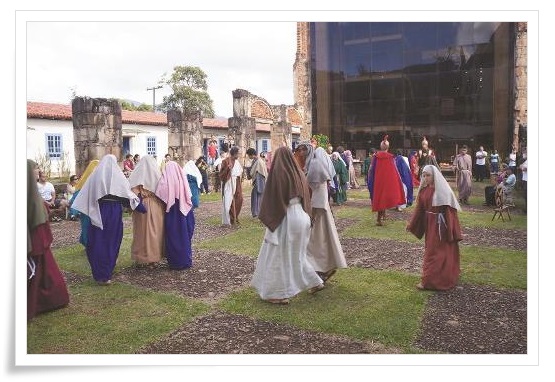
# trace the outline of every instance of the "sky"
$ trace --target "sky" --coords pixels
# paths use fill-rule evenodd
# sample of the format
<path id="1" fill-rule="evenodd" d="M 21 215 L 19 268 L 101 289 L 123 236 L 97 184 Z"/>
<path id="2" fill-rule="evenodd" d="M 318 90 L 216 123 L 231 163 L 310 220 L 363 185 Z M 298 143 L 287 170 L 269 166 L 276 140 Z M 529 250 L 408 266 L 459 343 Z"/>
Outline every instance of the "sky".
<path id="1" fill-rule="evenodd" d="M 296 51 L 296 23 L 280 21 L 264 22 L 246 21 L 180 22 L 132 21 L 80 22 L 32 21 L 27 23 L 27 68 L 27 101 L 69 104 L 74 92 L 77 96 L 124 99 L 153 105 L 153 91 L 146 89 L 158 86 L 164 74 L 171 75 L 175 66 L 198 66 L 207 74 L 208 90 L 216 116 L 232 117 L 232 91 L 241 88 L 267 100 L 272 105 L 293 104 L 293 67 Z M 165 84 L 162 89 L 157 89 L 154 95 L 156 104 L 162 102 L 164 96 L 172 92 Z"/>

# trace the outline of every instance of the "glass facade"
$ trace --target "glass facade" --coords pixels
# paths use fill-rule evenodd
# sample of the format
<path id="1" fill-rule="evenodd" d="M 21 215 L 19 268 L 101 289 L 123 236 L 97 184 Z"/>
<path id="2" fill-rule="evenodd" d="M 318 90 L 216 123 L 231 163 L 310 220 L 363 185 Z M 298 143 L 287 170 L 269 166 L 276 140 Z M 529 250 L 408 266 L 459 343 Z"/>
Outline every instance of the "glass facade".
<path id="1" fill-rule="evenodd" d="M 490 152 L 493 148 L 506 153 L 511 144 L 512 114 L 512 93 L 514 70 L 513 27 L 511 23 L 457 22 L 436 23 L 428 22 L 382 22 L 364 23 L 336 22 L 332 23 L 310 23 L 310 58 L 312 93 L 312 112 L 313 134 L 326 134 L 334 146 L 340 145 L 356 151 L 356 158 L 364 158 L 369 147 L 377 148 L 384 135 L 388 133 L 392 149 L 402 148 L 406 151 L 418 148 L 424 135 L 440 161 L 449 161 L 456 152 L 459 145 L 466 144 L 473 150 L 481 146 Z"/>

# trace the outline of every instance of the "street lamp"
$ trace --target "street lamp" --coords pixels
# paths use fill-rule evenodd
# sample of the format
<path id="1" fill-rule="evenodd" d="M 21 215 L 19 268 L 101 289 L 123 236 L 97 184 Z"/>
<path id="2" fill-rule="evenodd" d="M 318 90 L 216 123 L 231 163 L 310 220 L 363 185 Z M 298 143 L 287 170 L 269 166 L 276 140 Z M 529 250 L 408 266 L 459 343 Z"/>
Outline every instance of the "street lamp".
<path id="1" fill-rule="evenodd" d="M 155 112 L 155 95 L 156 89 L 160 89 L 164 86 L 160 85 L 155 87 L 149 88 L 147 88 L 147 92 L 148 91 L 152 90 L 153 92 L 153 112 Z"/>

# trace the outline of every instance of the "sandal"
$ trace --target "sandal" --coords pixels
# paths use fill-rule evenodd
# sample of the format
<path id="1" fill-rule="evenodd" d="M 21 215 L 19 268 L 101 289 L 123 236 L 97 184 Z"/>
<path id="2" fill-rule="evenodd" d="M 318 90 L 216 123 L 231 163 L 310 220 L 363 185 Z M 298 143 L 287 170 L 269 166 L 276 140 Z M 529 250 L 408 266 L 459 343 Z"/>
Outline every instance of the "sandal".
<path id="1" fill-rule="evenodd" d="M 324 285 L 323 283 L 309 289 L 308 292 L 310 294 L 314 294 L 324 289 Z"/>
<path id="2" fill-rule="evenodd" d="M 286 298 L 282 299 L 271 299 L 265 300 L 272 304 L 281 305 L 285 305 L 289 304 L 289 299 Z"/>
<path id="3" fill-rule="evenodd" d="M 336 269 L 332 269 L 328 271 L 324 273 L 323 273 L 321 277 L 324 282 L 325 282 L 331 278 L 336 272 Z"/>
<path id="4" fill-rule="evenodd" d="M 423 287 L 422 283 L 418 283 L 416 286 L 417 289 L 421 290 L 425 290 L 424 285 Z"/>

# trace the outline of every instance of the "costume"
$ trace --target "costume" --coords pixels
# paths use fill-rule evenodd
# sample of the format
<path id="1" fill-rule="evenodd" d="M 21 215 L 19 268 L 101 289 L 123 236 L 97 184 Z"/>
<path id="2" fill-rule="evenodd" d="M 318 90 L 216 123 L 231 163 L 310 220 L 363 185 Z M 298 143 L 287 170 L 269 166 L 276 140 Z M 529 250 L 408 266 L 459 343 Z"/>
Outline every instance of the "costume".
<path id="1" fill-rule="evenodd" d="M 167 163 L 161 177 L 156 190 L 156 194 L 166 205 L 164 218 L 165 234 L 165 250 L 168 264 L 171 269 L 184 269 L 192 266 L 192 239 L 194 232 L 195 224 L 195 220 L 192 203 L 190 186 L 184 171 L 177 163 L 172 161 Z"/>
<path id="2" fill-rule="evenodd" d="M 455 172 L 459 201 L 468 204 L 468 198 L 470 197 L 472 188 L 472 159 L 470 155 L 463 148 L 462 152 L 457 155 L 454 160 L 453 165 Z"/>
<path id="3" fill-rule="evenodd" d="M 421 180 L 421 186 L 418 193 L 417 204 L 412 217 L 406 229 L 420 239 L 425 235 L 425 246 L 420 287 L 425 289 L 446 290 L 453 287 L 457 284 L 460 273 L 460 256 L 458 242 L 463 239 L 457 213 L 460 207 L 449 185 L 438 169 L 432 165 L 428 165 L 422 170 L 433 174 L 433 185 L 422 185 L 423 180 Z"/>
<path id="4" fill-rule="evenodd" d="M 262 158 L 255 158 L 252 163 L 249 172 L 249 178 L 252 179 L 251 204 L 251 212 L 253 217 L 257 217 L 259 212 L 260 207 L 262 198 L 264 192 L 266 180 L 268 173 L 265 160 Z"/>
<path id="5" fill-rule="evenodd" d="M 306 250 L 310 235 L 310 192 L 304 175 L 295 163 L 292 155 L 287 147 L 281 147 L 276 150 L 273 160 L 273 165 L 269 173 L 261 204 L 259 218 L 266 227 L 264 238 L 259 253 L 256 266 L 251 283 L 262 299 L 286 299 L 294 296 L 304 290 L 322 285 L 322 281 L 308 261 Z"/>
<path id="6" fill-rule="evenodd" d="M 428 142 L 425 136 L 423 139 L 421 143 L 422 147 L 418 153 L 418 166 L 419 170 L 418 175 L 418 179 L 422 178 L 421 177 L 422 169 L 427 165 L 435 165 L 439 170 L 439 166 L 435 157 L 435 153 L 428 147 Z"/>
<path id="7" fill-rule="evenodd" d="M 203 180 L 202 175 L 199 169 L 194 162 L 190 159 L 183 168 L 184 172 L 185 172 L 191 193 L 191 198 L 193 209 L 199 207 L 200 199 L 200 192 Z"/>
<path id="8" fill-rule="evenodd" d="M 399 172 L 398 172 L 393 154 L 388 152 L 389 144 L 387 140 L 388 136 L 386 135 L 380 145 L 381 151 L 378 151 L 374 156 L 368 178 L 368 188 L 372 205 L 372 211 L 378 211 L 377 224 L 382 225 L 385 218 L 385 211 L 390 208 L 394 208 L 398 206 L 406 203 L 405 193 Z"/>
<path id="9" fill-rule="evenodd" d="M 332 161 L 323 148 L 319 147 L 315 149 L 307 142 L 307 152 L 305 168 L 307 179 L 311 192 L 311 199 L 313 224 L 310 234 L 310 238 L 307 249 L 307 258 L 313 267 L 321 276 L 324 281 L 330 277 L 323 274 L 331 275 L 337 268 L 346 268 L 347 266 L 341 243 L 340 243 L 334 219 L 329 205 L 328 186 L 336 174 Z M 302 141 L 299 145 L 303 145 Z"/>
<path id="10" fill-rule="evenodd" d="M 164 255 L 164 221 L 165 205 L 163 201 L 155 195 L 157 185 L 161 176 L 161 172 L 154 157 L 148 155 L 141 158 L 134 170 L 129 177 L 130 186 L 133 192 L 142 199 L 142 202 L 146 209 L 146 213 L 141 213 L 136 210 L 132 212 L 133 232 L 133 238 L 131 248 L 131 257 L 136 263 L 143 264 L 159 263 Z"/>
<path id="11" fill-rule="evenodd" d="M 348 174 L 347 169 L 340 156 L 339 152 L 333 152 L 331 157 L 334 168 L 336 174 L 333 180 L 335 193 L 331 195 L 333 200 L 337 205 L 341 205 L 346 202 L 347 198 L 346 190 L 348 186 Z"/>
<path id="12" fill-rule="evenodd" d="M 70 202 L 71 207 L 75 199 L 91 174 L 97 166 L 100 160 L 91 160 L 87 166 L 83 174 L 80 178 L 75 187 L 75 192 Z M 79 241 L 85 248 L 88 240 L 88 230 L 91 223 L 89 217 L 83 213 L 79 213 L 79 215 L 81 229 Z"/>
<path id="13" fill-rule="evenodd" d="M 412 175 L 409 167 L 407 163 L 406 158 L 399 154 L 395 156 L 395 163 L 401 178 L 404 188 L 405 194 L 406 204 L 401 205 L 402 207 L 411 206 L 413 202 L 413 188 Z"/>
<path id="14" fill-rule="evenodd" d="M 345 150 L 344 153 L 346 159 L 348 171 L 349 179 L 349 188 L 356 189 L 360 187 L 356 178 L 356 174 L 355 172 L 353 158 L 352 154 L 350 150 Z"/>
<path id="15" fill-rule="evenodd" d="M 139 197 L 132 192 L 128 180 L 118 166 L 116 158 L 113 154 L 107 154 L 101 160 L 80 191 L 73 204 L 73 208 L 90 217 L 91 223 L 88 229 L 88 238 L 86 246 L 86 252 L 94 280 L 102 284 L 109 283 L 118 257 L 123 233 L 123 222 L 122 215 L 124 206 L 134 210 L 138 207 L 145 212 Z"/>
<path id="16" fill-rule="evenodd" d="M 238 160 L 235 159 L 230 156 L 222 160 L 219 176 L 222 183 L 222 200 L 223 204 L 222 215 L 222 224 L 227 225 L 238 223 L 238 218 L 242 207 L 243 201 L 241 177 L 243 169 Z"/>
<path id="17" fill-rule="evenodd" d="M 59 309 L 69 304 L 69 295 L 65 280 L 59 268 L 51 251 L 51 246 L 53 239 L 48 220 L 48 214 L 43 200 L 38 191 L 34 171 L 38 166 L 34 161 L 27 159 L 27 262 L 28 266 L 27 277 L 27 319 L 29 320 L 41 313 Z"/>
<path id="18" fill-rule="evenodd" d="M 408 160 L 409 158 L 409 166 L 411 173 L 414 188 L 415 187 L 419 187 L 420 183 L 419 176 L 419 171 L 417 153 L 414 149 L 409 155 Z"/>

